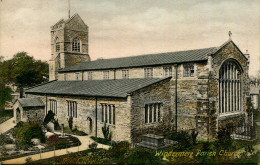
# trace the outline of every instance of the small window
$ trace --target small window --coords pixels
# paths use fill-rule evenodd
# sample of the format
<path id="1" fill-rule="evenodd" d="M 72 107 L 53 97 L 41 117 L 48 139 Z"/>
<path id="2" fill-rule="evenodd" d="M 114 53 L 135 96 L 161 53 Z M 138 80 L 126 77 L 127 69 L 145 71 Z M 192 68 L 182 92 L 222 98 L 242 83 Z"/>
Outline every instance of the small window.
<path id="1" fill-rule="evenodd" d="M 105 80 L 109 79 L 109 71 L 103 71 L 103 79 Z"/>
<path id="2" fill-rule="evenodd" d="M 129 70 L 122 70 L 122 79 L 128 79 L 129 77 Z"/>
<path id="3" fill-rule="evenodd" d="M 75 80 L 79 80 L 80 79 L 79 76 L 80 76 L 79 73 L 75 73 Z"/>
<path id="4" fill-rule="evenodd" d="M 80 52 L 80 40 L 76 38 L 76 39 L 73 40 L 72 45 L 72 51 L 79 52 Z"/>
<path id="5" fill-rule="evenodd" d="M 60 50 L 60 44 L 58 36 L 55 41 L 56 51 L 57 52 L 61 51 Z"/>
<path id="6" fill-rule="evenodd" d="M 144 119 L 144 123 L 156 123 L 161 121 L 161 109 L 162 103 L 153 103 L 151 104 L 146 104 L 145 106 Z"/>
<path id="7" fill-rule="evenodd" d="M 172 67 L 170 66 L 166 66 L 168 67 L 164 67 L 164 77 L 171 77 L 172 75 Z"/>
<path id="8" fill-rule="evenodd" d="M 144 68 L 144 74 L 145 78 L 153 78 L 153 68 Z"/>
<path id="9" fill-rule="evenodd" d="M 87 75 L 88 73 L 88 80 L 92 80 L 92 72 L 88 72 Z"/>
<path id="10" fill-rule="evenodd" d="M 184 77 L 194 77 L 194 64 L 185 64 L 183 65 L 184 71 Z"/>
<path id="11" fill-rule="evenodd" d="M 77 102 L 75 101 L 67 101 L 68 112 L 68 116 L 70 117 L 77 118 Z"/>

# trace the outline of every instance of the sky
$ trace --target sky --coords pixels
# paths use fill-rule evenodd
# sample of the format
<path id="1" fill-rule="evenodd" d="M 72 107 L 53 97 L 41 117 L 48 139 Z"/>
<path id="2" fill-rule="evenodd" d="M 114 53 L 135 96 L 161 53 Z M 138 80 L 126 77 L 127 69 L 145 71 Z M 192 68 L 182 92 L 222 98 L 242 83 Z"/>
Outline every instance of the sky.
<path id="1" fill-rule="evenodd" d="M 112 58 L 154 53 L 170 52 L 175 51 L 204 48 L 221 45 L 229 39 L 228 32 L 232 31 L 232 39 L 242 52 L 249 51 L 250 55 L 250 75 L 255 75 L 260 68 L 260 0 L 70 0 L 70 5 L 71 15 L 78 13 L 84 21 L 89 26 L 89 54 L 92 60 L 99 58 Z M 61 18 L 68 19 L 68 0 L 0 0 L 0 56 L 10 59 L 16 52 L 25 51 L 36 59 L 47 61 L 51 58 L 50 37 L 50 27 L 60 20 Z"/>

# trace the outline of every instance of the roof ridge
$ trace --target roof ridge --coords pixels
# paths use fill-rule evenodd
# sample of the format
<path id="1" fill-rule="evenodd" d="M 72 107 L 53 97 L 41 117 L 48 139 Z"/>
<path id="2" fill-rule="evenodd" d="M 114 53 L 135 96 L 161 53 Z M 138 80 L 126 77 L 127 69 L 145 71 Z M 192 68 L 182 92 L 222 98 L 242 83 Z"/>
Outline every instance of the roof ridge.
<path id="1" fill-rule="evenodd" d="M 76 15 L 80 16 L 78 15 L 80 14 L 76 13 L 74 15 L 65 21 L 65 23 L 66 23 L 70 22 Z"/>
<path id="2" fill-rule="evenodd" d="M 216 47 L 210 47 L 206 48 L 194 49 L 187 50 L 177 51 L 171 52 L 157 53 L 147 54 L 137 55 L 122 57 L 111 58 L 105 59 L 97 59 L 93 61 L 81 62 L 77 64 L 76 65 L 86 64 L 91 62 L 102 61 L 106 60 L 106 61 L 118 59 L 123 59 L 135 57 L 142 57 L 154 55 L 154 56 L 159 55 L 167 54 L 172 53 L 186 52 L 191 51 L 200 50 L 209 49 L 218 48 Z M 74 67 L 75 65 L 68 67 L 66 68 Z M 64 69 L 60 70 L 61 71 Z"/>
<path id="3" fill-rule="evenodd" d="M 53 82 L 58 80 L 51 80 L 53 81 L 49 81 L 39 84 L 38 84 L 34 86 L 32 86 L 26 89 L 27 90 L 40 86 Z"/>
<path id="4" fill-rule="evenodd" d="M 65 20 L 63 18 L 61 19 L 56 23 L 52 26 L 50 27 L 53 27 L 57 25 L 61 22 Z"/>
<path id="5" fill-rule="evenodd" d="M 208 47 L 208 48 L 192 49 L 186 50 L 174 51 L 159 53 L 142 54 L 140 55 L 134 55 L 122 57 L 111 58 L 105 59 L 101 59 L 97 60 L 99 59 L 93 61 L 83 62 L 81 63 L 86 63 L 91 62 L 105 60 L 111 60 L 124 58 L 137 57 L 145 56 L 154 55 L 160 55 L 164 54 L 173 53 L 185 52 L 189 51 L 202 50 L 206 49 L 219 48 L 217 47 Z"/>

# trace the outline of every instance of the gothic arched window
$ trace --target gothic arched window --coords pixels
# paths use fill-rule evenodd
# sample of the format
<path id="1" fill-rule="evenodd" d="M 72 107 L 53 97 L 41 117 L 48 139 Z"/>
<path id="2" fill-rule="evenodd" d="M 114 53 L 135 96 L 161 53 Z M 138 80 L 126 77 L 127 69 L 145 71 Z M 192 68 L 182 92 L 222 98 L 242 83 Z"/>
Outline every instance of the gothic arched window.
<path id="1" fill-rule="evenodd" d="M 59 52 L 60 50 L 60 44 L 58 36 L 55 41 L 56 52 Z"/>
<path id="2" fill-rule="evenodd" d="M 219 113 L 226 113 L 231 112 L 240 111 L 242 110 L 241 105 L 241 77 L 242 71 L 240 66 L 235 62 L 231 60 L 229 60 L 224 63 L 221 67 L 219 77 Z"/>
<path id="3" fill-rule="evenodd" d="M 80 52 L 80 40 L 76 38 L 74 40 L 73 38 L 72 47 L 72 51 Z"/>

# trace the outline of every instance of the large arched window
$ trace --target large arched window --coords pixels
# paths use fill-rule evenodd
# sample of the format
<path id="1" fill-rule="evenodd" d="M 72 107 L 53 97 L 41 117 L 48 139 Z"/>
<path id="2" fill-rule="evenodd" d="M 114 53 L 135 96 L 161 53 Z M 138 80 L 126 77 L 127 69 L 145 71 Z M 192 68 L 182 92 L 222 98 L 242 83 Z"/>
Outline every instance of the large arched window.
<path id="1" fill-rule="evenodd" d="M 59 52 L 60 50 L 60 42 L 58 36 L 55 41 L 56 52 Z"/>
<path id="2" fill-rule="evenodd" d="M 241 105 L 241 75 L 242 71 L 240 66 L 236 62 L 232 60 L 227 60 L 221 67 L 219 77 L 219 113 L 226 113 L 240 111 L 242 110 Z"/>
<path id="3" fill-rule="evenodd" d="M 73 38 L 72 47 L 72 51 L 80 52 L 80 40 L 76 38 L 74 40 Z"/>

